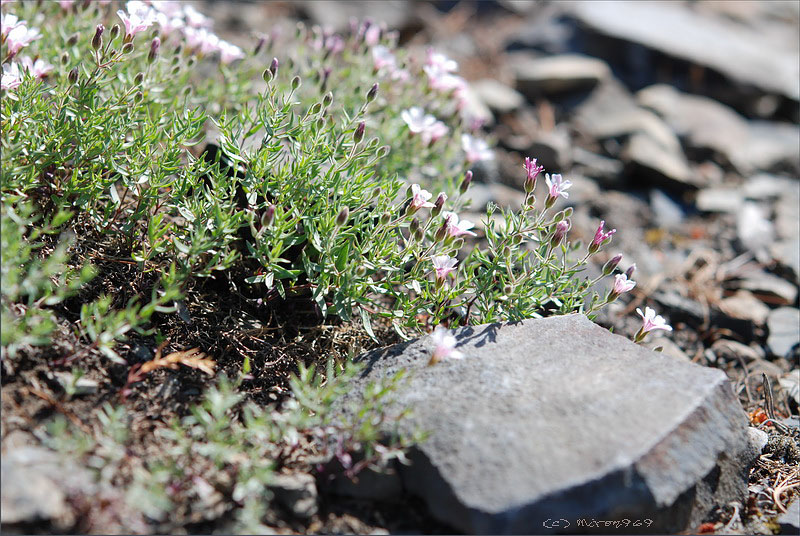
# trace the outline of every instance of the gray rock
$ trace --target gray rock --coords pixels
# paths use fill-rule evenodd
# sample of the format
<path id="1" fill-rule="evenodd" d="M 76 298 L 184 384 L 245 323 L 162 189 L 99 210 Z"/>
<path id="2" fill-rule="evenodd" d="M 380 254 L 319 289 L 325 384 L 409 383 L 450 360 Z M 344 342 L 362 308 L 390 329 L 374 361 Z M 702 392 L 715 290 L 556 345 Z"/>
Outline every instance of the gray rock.
<path id="1" fill-rule="evenodd" d="M 615 78 L 610 77 L 594 88 L 588 96 L 574 111 L 573 121 L 577 131 L 581 134 L 594 139 L 614 138 L 629 134 L 639 129 L 641 124 L 641 116 L 644 111 L 639 108 L 630 92 Z"/>
<path id="2" fill-rule="evenodd" d="M 723 299 L 718 304 L 719 310 L 724 314 L 732 318 L 750 321 L 757 326 L 763 326 L 770 311 L 769 307 L 751 293 L 745 290 L 739 290 L 731 296 Z"/>
<path id="3" fill-rule="evenodd" d="M 596 179 L 604 184 L 609 185 L 619 184 L 624 167 L 624 165 L 618 160 L 602 156 L 591 152 L 579 147 L 573 147 L 572 151 L 573 159 L 573 169 L 577 169 L 584 175 L 591 178 Z"/>
<path id="4" fill-rule="evenodd" d="M 598 59 L 576 54 L 567 54 L 544 57 L 537 57 L 525 52 L 510 54 L 509 64 L 514 74 L 516 82 L 516 88 L 530 100 L 534 100 L 543 95 L 562 93 L 572 91 L 590 89 L 595 86 L 601 81 L 609 77 L 610 71 L 606 63 Z"/>
<path id="5" fill-rule="evenodd" d="M 775 231 L 772 222 L 767 218 L 765 208 L 755 202 L 744 202 L 737 214 L 736 227 L 738 240 L 743 247 L 757 254 L 765 252 L 775 238 Z"/>
<path id="6" fill-rule="evenodd" d="M 770 246 L 770 252 L 778 262 L 788 273 L 787 275 L 797 284 L 800 284 L 800 239 L 789 239 L 775 242 Z"/>
<path id="7" fill-rule="evenodd" d="M 790 124 L 765 121 L 751 121 L 749 127 L 750 135 L 746 145 L 743 149 L 752 166 L 758 170 L 769 171 L 787 170 L 796 173 L 800 172 L 800 153 L 798 149 L 800 145 L 800 127 Z"/>
<path id="8" fill-rule="evenodd" d="M 55 528 L 65 531 L 74 525 L 76 518 L 67 498 L 74 492 L 92 493 L 95 489 L 93 477 L 89 471 L 64 458 L 51 450 L 33 446 L 26 446 L 5 452 L 0 463 L 2 486 L 0 494 L 0 523 L 6 528 L 10 525 L 24 523 L 47 522 L 52 523 Z"/>
<path id="9" fill-rule="evenodd" d="M 773 305 L 789 305 L 794 304 L 797 297 L 797 287 L 793 284 L 777 276 L 764 272 L 759 272 L 735 283 L 735 288 L 748 290 L 763 302 Z"/>
<path id="10" fill-rule="evenodd" d="M 749 427 L 748 432 L 752 443 L 755 449 L 759 452 L 763 451 L 764 448 L 767 444 L 769 439 L 769 435 L 764 431 L 754 427 Z"/>
<path id="11" fill-rule="evenodd" d="M 789 191 L 797 189 L 797 181 L 795 180 L 767 173 L 759 173 L 748 178 L 742 189 L 744 196 L 748 199 L 756 201 L 779 198 L 784 195 Z"/>
<path id="12" fill-rule="evenodd" d="M 781 529 L 781 534 L 796 534 L 800 533 L 800 499 L 795 499 L 787 508 L 785 512 L 779 516 L 776 520 Z"/>
<path id="13" fill-rule="evenodd" d="M 434 344 L 429 337 L 362 355 L 367 368 L 349 396 L 360 397 L 360 385 L 408 368 L 412 376 L 395 394 L 394 410 L 412 407 L 412 416 L 400 422 L 400 428 L 429 430 L 429 439 L 408 452 L 411 465 L 400 467 L 405 489 L 423 498 L 434 517 L 466 533 L 546 533 L 546 520 L 567 519 L 574 528 L 578 518 L 615 519 L 653 519 L 650 530 L 674 532 L 699 523 L 714 505 L 745 499 L 748 470 L 756 454 L 748 439 L 746 419 L 723 372 L 683 363 L 652 352 L 598 326 L 579 314 L 518 322 L 456 329 L 457 348 L 465 357 L 427 366 Z"/>
<path id="14" fill-rule="evenodd" d="M 481 79 L 470 84 L 472 89 L 485 105 L 493 111 L 497 113 L 503 114 L 512 112 L 525 104 L 525 97 L 520 93 L 514 89 L 494 79 Z"/>
<path id="15" fill-rule="evenodd" d="M 702 12 L 680 3 L 648 2 L 571 2 L 570 9 L 578 19 L 599 33 L 642 45 L 691 62 L 711 68 L 734 80 L 757 87 L 768 93 L 778 93 L 796 101 L 800 99 L 800 71 L 796 43 L 791 39 L 772 38 L 762 25 L 757 28 L 750 28 L 725 18 Z"/>
<path id="16" fill-rule="evenodd" d="M 683 321 L 695 326 L 701 325 L 705 320 L 705 313 L 703 307 L 696 301 L 690 298 L 683 296 L 674 290 L 669 290 L 665 291 L 657 291 L 652 296 L 672 322 Z"/>
<path id="17" fill-rule="evenodd" d="M 707 188 L 699 191 L 695 201 L 696 206 L 700 211 L 707 212 L 735 213 L 740 210 L 744 200 L 742 193 L 740 189 L 720 187 L 722 188 Z"/>
<path id="18" fill-rule="evenodd" d="M 380 2 L 366 2 L 354 0 L 343 0 L 335 3 L 315 0 L 300 0 L 299 4 L 307 13 L 313 22 L 322 26 L 331 28 L 335 31 L 341 31 L 347 29 L 351 18 L 364 19 L 369 18 L 378 23 L 385 22 L 389 28 L 401 28 L 408 23 L 410 15 L 413 11 L 408 0 L 384 0 Z"/>
<path id="19" fill-rule="evenodd" d="M 647 346 L 654 350 L 660 347 L 660 352 L 677 360 L 686 363 L 691 362 L 691 358 L 675 343 L 667 336 L 659 335 L 650 339 Z"/>
<path id="20" fill-rule="evenodd" d="M 660 143 L 652 137 L 639 131 L 631 137 L 622 152 L 622 159 L 626 164 L 629 173 L 633 176 L 651 183 L 659 184 L 672 189 L 695 189 L 699 186 L 696 182 L 697 177 L 692 174 L 687 161 L 682 151 L 669 148 Z"/>
<path id="21" fill-rule="evenodd" d="M 771 312 L 767 320 L 769 335 L 767 341 L 767 345 L 772 354 L 779 356 L 787 356 L 795 345 L 800 343 L 800 310 L 790 307 L 781 307 Z"/>
<path id="22" fill-rule="evenodd" d="M 529 149 L 528 153 L 536 156 L 538 163 L 552 172 L 563 171 L 570 168 L 572 161 L 571 154 L 572 144 L 569 134 L 566 129 L 561 128 L 557 128 L 553 130 L 540 132 L 535 135 Z"/>
<path id="23" fill-rule="evenodd" d="M 741 173 L 749 172 L 753 167 L 746 146 L 749 141 L 750 135 L 747 121 L 732 109 L 709 98 L 681 93 L 671 86 L 659 84 L 640 90 L 636 95 L 637 103 L 654 111 L 661 116 L 678 136 L 685 141 L 686 149 L 699 155 L 709 152 L 722 158 L 723 162 L 731 164 Z"/>
<path id="24" fill-rule="evenodd" d="M 657 188 L 650 191 L 650 204 L 654 214 L 656 223 L 660 227 L 668 229 L 673 229 L 680 225 L 685 219 L 686 213 L 682 206 L 667 194 Z"/>
<path id="25" fill-rule="evenodd" d="M 275 475 L 269 485 L 270 490 L 274 493 L 275 499 L 295 516 L 301 519 L 308 519 L 317 513 L 318 507 L 317 500 L 318 496 L 316 482 L 312 475 L 305 473 L 295 473 L 293 474 L 281 474 Z"/>

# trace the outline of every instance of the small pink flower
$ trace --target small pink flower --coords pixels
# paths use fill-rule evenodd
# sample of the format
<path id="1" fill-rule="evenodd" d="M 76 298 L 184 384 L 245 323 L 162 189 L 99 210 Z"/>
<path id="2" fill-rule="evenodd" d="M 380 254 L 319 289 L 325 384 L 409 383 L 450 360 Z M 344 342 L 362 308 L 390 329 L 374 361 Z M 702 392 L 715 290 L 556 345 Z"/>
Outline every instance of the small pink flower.
<path id="1" fill-rule="evenodd" d="M 462 147 L 466 154 L 466 158 L 469 163 L 486 160 L 490 160 L 494 159 L 494 154 L 488 146 L 485 140 L 473 137 L 468 134 L 462 134 Z"/>
<path id="2" fill-rule="evenodd" d="M 431 336 L 434 345 L 434 349 L 428 365 L 433 365 L 445 359 L 458 359 L 463 358 L 463 354 L 455 349 L 457 341 L 450 330 L 439 325 L 434 331 Z"/>
<path id="3" fill-rule="evenodd" d="M 65 10 L 70 8 L 74 5 L 75 1 L 76 0 L 59 0 L 59 5 Z"/>
<path id="4" fill-rule="evenodd" d="M 430 114 L 426 114 L 422 108 L 418 107 L 413 107 L 401 112 L 401 117 L 408 126 L 410 131 L 413 133 L 420 133 L 428 129 L 436 122 L 436 118 Z"/>
<path id="5" fill-rule="evenodd" d="M 612 291 L 615 294 L 619 295 L 630 291 L 636 286 L 636 282 L 629 280 L 625 274 L 616 274 L 614 284 Z"/>
<path id="6" fill-rule="evenodd" d="M 386 47 L 382 45 L 377 45 L 371 48 L 371 52 L 373 60 L 373 66 L 376 71 L 386 70 L 390 72 L 394 71 L 396 67 L 396 59 L 393 53 Z"/>
<path id="7" fill-rule="evenodd" d="M 473 223 L 466 220 L 460 220 L 457 214 L 453 212 L 444 212 L 445 220 L 447 228 L 447 233 L 452 237 L 459 237 L 465 235 L 475 236 L 477 235 L 473 232 L 469 230 L 474 227 Z"/>
<path id="8" fill-rule="evenodd" d="M 131 38 L 138 33 L 147 29 L 156 21 L 156 12 L 140 1 L 136 0 L 131 0 L 126 5 L 128 12 L 119 9 L 117 13 L 125 26 L 126 38 Z"/>
<path id="9" fill-rule="evenodd" d="M 426 190 L 420 188 L 419 184 L 412 184 L 412 199 L 410 205 L 411 209 L 415 211 L 422 207 L 430 208 L 434 207 L 434 204 L 428 201 L 432 196 L 432 194 Z"/>
<path id="10" fill-rule="evenodd" d="M 556 224 L 554 233 L 551 239 L 551 243 L 554 248 L 559 245 L 564 238 L 571 227 L 571 223 L 569 219 L 565 219 L 560 221 Z"/>
<path id="11" fill-rule="evenodd" d="M 456 269 L 457 259 L 446 255 L 436 255 L 431 258 L 436 276 L 437 283 L 442 284 L 448 275 Z"/>
<path id="12" fill-rule="evenodd" d="M 43 79 L 54 69 L 54 66 L 41 59 L 37 59 L 35 62 L 29 57 L 25 56 L 20 59 L 22 66 L 26 69 L 36 78 Z"/>
<path id="13" fill-rule="evenodd" d="M 187 44 L 190 48 L 195 49 L 204 55 L 212 53 L 219 50 L 220 39 L 216 35 L 204 28 L 197 29 L 197 28 L 187 26 L 183 29 Z"/>
<path id="14" fill-rule="evenodd" d="M 537 177 L 545 168 L 537 165 L 537 159 L 530 160 L 530 157 L 526 157 L 525 160 L 524 165 L 527 175 L 525 183 L 525 191 L 529 194 L 535 188 Z"/>
<path id="15" fill-rule="evenodd" d="M 446 92 L 463 88 L 467 85 L 466 81 L 461 77 L 446 71 L 435 65 L 427 65 L 422 68 L 428 77 L 429 83 L 431 88 L 437 91 Z"/>
<path id="16" fill-rule="evenodd" d="M 196 28 L 210 28 L 213 24 L 213 20 L 199 12 L 190 5 L 185 5 L 183 8 L 184 19 L 189 26 Z"/>
<path id="17" fill-rule="evenodd" d="M 161 13 L 170 18 L 178 18 L 183 19 L 183 7 L 180 1 L 174 0 L 151 0 L 151 5 L 157 12 Z"/>
<path id="18" fill-rule="evenodd" d="M 241 48 L 223 40 L 220 40 L 218 46 L 220 52 L 221 62 L 224 64 L 228 64 L 238 59 L 244 58 L 245 55 Z"/>
<path id="19" fill-rule="evenodd" d="M 18 63 L 12 62 L 10 65 L 6 64 L 2 64 L 2 77 L 0 80 L 0 89 L 11 90 L 16 88 L 22 83 L 22 74 L 20 71 Z"/>
<path id="20" fill-rule="evenodd" d="M 156 12 L 155 19 L 159 25 L 162 35 L 167 36 L 185 27 L 185 23 L 183 19 L 178 17 L 173 17 L 163 12 Z"/>
<path id="21" fill-rule="evenodd" d="M 366 30 L 364 34 L 364 40 L 366 44 L 370 46 L 374 46 L 378 44 L 380 38 L 381 28 L 376 24 L 371 24 Z"/>
<path id="22" fill-rule="evenodd" d="M 8 54 L 13 57 L 15 55 L 24 47 L 29 45 L 33 41 L 42 37 L 38 30 L 34 28 L 30 29 L 23 25 L 17 25 L 7 33 L 6 41 L 8 48 Z"/>
<path id="23" fill-rule="evenodd" d="M 549 197 L 554 200 L 560 196 L 566 199 L 570 195 L 565 191 L 573 184 L 568 180 L 564 180 L 560 174 L 545 174 L 545 180 L 549 190 Z"/>
<path id="24" fill-rule="evenodd" d="M 437 52 L 431 48 L 427 49 L 426 65 L 433 67 L 442 72 L 454 72 L 458 70 L 458 63 L 443 54 Z"/>
<path id="25" fill-rule="evenodd" d="M 12 14 L 8 14 L 2 13 L 0 16 L 0 32 L 4 40 L 7 37 L 10 31 L 20 26 L 25 26 L 26 22 L 18 19 L 16 15 Z"/>
<path id="26" fill-rule="evenodd" d="M 595 251 L 608 240 L 610 240 L 611 236 L 616 233 L 616 229 L 613 229 L 607 232 L 602 231 L 606 221 L 601 221 L 596 231 L 594 238 L 589 247 L 590 251 L 594 252 Z"/>
<path id="27" fill-rule="evenodd" d="M 444 136 L 449 132 L 449 128 L 442 122 L 437 120 L 436 122 L 431 125 L 428 129 L 422 132 L 421 136 L 422 142 L 426 145 L 436 141 Z"/>
<path id="28" fill-rule="evenodd" d="M 650 307 L 646 307 L 644 314 L 639 307 L 636 310 L 638 314 L 642 317 L 643 323 L 640 332 L 643 335 L 653 330 L 659 330 L 672 331 L 672 327 L 668 325 L 663 317 L 659 315 Z"/>

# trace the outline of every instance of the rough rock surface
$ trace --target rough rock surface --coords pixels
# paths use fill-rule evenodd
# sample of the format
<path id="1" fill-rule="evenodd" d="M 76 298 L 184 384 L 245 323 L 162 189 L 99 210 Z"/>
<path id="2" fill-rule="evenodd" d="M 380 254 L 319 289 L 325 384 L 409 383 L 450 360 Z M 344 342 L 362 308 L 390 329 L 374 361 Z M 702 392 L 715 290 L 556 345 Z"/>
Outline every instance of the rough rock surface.
<path id="1" fill-rule="evenodd" d="M 402 426 L 430 431 L 429 439 L 409 453 L 412 464 L 399 469 L 406 490 L 422 497 L 435 517 L 467 533 L 541 533 L 582 530 L 579 520 L 652 519 L 649 530 L 676 532 L 700 521 L 713 505 L 745 498 L 748 467 L 757 453 L 748 440 L 747 422 L 724 373 L 651 352 L 603 329 L 580 315 L 462 328 L 455 332 L 463 358 L 427 366 L 434 343 L 429 337 L 360 356 L 368 365 L 359 381 L 367 382 L 408 368 L 412 376 L 396 395 L 397 408 L 413 407 L 413 415 Z M 553 519 L 569 522 L 554 529 Z"/>

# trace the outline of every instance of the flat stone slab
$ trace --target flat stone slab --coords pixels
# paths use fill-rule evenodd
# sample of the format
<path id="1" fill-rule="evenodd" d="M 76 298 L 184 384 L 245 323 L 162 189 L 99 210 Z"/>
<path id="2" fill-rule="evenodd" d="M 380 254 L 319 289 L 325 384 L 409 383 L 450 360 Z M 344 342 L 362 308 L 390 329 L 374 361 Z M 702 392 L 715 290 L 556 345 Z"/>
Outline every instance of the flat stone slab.
<path id="1" fill-rule="evenodd" d="M 462 357 L 427 366 L 434 344 L 430 336 L 360 356 L 367 364 L 358 385 L 408 369 L 410 377 L 396 394 L 395 409 L 413 407 L 412 417 L 399 422 L 405 430 L 420 429 L 430 432 L 428 440 L 408 452 L 411 465 L 399 467 L 404 489 L 423 498 L 434 517 L 466 533 L 511 533 L 598 532 L 595 522 L 620 521 L 601 530 L 619 533 L 674 532 L 698 524 L 714 505 L 745 498 L 748 469 L 757 453 L 749 443 L 746 418 L 723 372 L 679 361 L 646 349 L 591 322 L 582 314 L 463 328 L 454 331 Z M 363 389 L 355 384 L 349 396 L 357 398 Z"/>

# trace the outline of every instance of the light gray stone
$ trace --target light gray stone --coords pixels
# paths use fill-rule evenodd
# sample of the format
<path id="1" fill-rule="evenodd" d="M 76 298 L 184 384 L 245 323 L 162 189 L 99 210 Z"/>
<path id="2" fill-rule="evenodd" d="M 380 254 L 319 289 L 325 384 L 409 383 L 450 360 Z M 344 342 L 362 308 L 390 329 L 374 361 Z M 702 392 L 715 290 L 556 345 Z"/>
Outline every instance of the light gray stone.
<path id="1" fill-rule="evenodd" d="M 741 207 L 744 202 L 744 198 L 740 189 L 720 187 L 721 188 L 707 188 L 699 191 L 695 201 L 696 206 L 700 211 L 709 212 L 736 213 Z"/>
<path id="2" fill-rule="evenodd" d="M 481 79 L 470 83 L 471 88 L 480 99 L 493 111 L 502 114 L 512 112 L 525 104 L 525 97 L 520 93 L 514 89 L 494 79 Z"/>
<path id="3" fill-rule="evenodd" d="M 745 248 L 758 254 L 766 251 L 774 240 L 775 236 L 775 231 L 773 223 L 767 218 L 767 210 L 762 206 L 754 202 L 747 201 L 743 203 L 741 209 L 737 212 L 736 219 L 736 225 L 737 237 L 741 245 Z"/>
<path id="4" fill-rule="evenodd" d="M 631 136 L 622 153 L 622 159 L 626 164 L 631 174 L 645 180 L 668 187 L 681 189 L 692 188 L 696 189 L 700 185 L 696 184 L 696 178 L 689 168 L 688 163 L 682 151 L 668 148 L 661 144 L 654 138 L 644 133 L 638 132 Z"/>
<path id="5" fill-rule="evenodd" d="M 781 534 L 796 534 L 800 533 L 800 499 L 795 499 L 788 507 L 784 513 L 779 516 L 776 520 L 781 529 Z"/>
<path id="6" fill-rule="evenodd" d="M 301 0 L 297 3 L 306 11 L 313 22 L 322 26 L 331 28 L 335 31 L 342 31 L 348 28 L 350 19 L 355 18 L 362 20 L 369 18 L 378 23 L 385 22 L 389 28 L 400 28 L 408 23 L 410 15 L 413 11 L 410 4 L 407 0 L 383 0 L 379 2 L 367 2 L 355 0 L 344 0 L 337 2 L 332 2 L 313 0 Z"/>
<path id="7" fill-rule="evenodd" d="M 693 151 L 697 154 L 708 152 L 718 155 L 741 172 L 749 172 L 752 168 L 749 151 L 745 150 L 750 137 L 750 133 L 747 121 L 732 109 L 709 98 L 681 93 L 670 85 L 658 84 L 639 91 L 636 95 L 637 102 L 643 107 L 651 109 L 659 115 L 685 143 L 687 150 Z"/>
<path id="8" fill-rule="evenodd" d="M 573 147 L 572 151 L 573 159 L 573 169 L 577 169 L 588 177 L 598 180 L 607 185 L 619 184 L 621 181 L 621 175 L 625 166 L 618 160 L 596 154 L 579 147 Z"/>
<path id="9" fill-rule="evenodd" d="M 718 307 L 722 313 L 732 318 L 743 320 L 748 320 L 758 326 L 763 326 L 770 311 L 768 306 L 754 296 L 751 292 L 743 290 L 739 290 L 732 295 L 723 299 L 718 303 Z"/>
<path id="10" fill-rule="evenodd" d="M 683 207 L 669 195 L 658 189 L 654 189 L 650 191 L 650 205 L 653 211 L 657 226 L 667 229 L 673 229 L 680 225 L 685 219 L 686 213 Z"/>
<path id="11" fill-rule="evenodd" d="M 564 171 L 570 168 L 572 161 L 571 154 L 572 144 L 568 131 L 564 128 L 557 128 L 553 130 L 540 132 L 535 135 L 529 148 L 528 153 L 536 156 L 539 164 L 552 171 Z"/>
<path id="12" fill-rule="evenodd" d="M 517 90 L 530 99 L 535 99 L 543 95 L 586 89 L 590 89 L 609 76 L 610 71 L 606 63 L 598 59 L 576 54 L 567 54 L 542 57 L 535 57 L 527 53 L 522 52 L 510 55 L 509 64 L 515 76 Z"/>
<path id="13" fill-rule="evenodd" d="M 771 312 L 767 320 L 769 335 L 767 341 L 767 345 L 773 354 L 779 356 L 787 356 L 793 347 L 800 342 L 800 310 L 790 307 L 781 307 Z"/>
<path id="14" fill-rule="evenodd" d="M 737 289 L 741 289 L 748 290 L 765 303 L 773 305 L 790 305 L 794 303 L 797 297 L 797 287 L 788 281 L 777 276 L 764 272 L 760 272 L 735 283 Z"/>
<path id="15" fill-rule="evenodd" d="M 750 439 L 755 449 L 759 452 L 761 452 L 767 444 L 769 439 L 769 434 L 757 428 L 753 427 L 749 427 L 748 431 Z"/>
<path id="16" fill-rule="evenodd" d="M 764 121 L 750 121 L 749 130 L 750 135 L 745 148 L 746 156 L 754 168 L 765 171 L 777 171 L 786 170 L 796 173 L 800 172 L 800 153 L 798 149 L 800 145 L 800 127 L 792 124 Z"/>
<path id="17" fill-rule="evenodd" d="M 573 120 L 576 130 L 583 135 L 596 139 L 614 138 L 629 134 L 641 128 L 641 116 L 645 111 L 640 108 L 627 88 L 614 78 L 610 77 L 594 88 L 590 94 L 574 111 L 574 116 Z"/>
<path id="18" fill-rule="evenodd" d="M 400 467 L 405 489 L 423 498 L 434 517 L 466 533 L 545 533 L 547 519 L 568 519 L 574 527 L 578 518 L 614 519 L 633 518 L 654 520 L 650 530 L 672 532 L 698 524 L 714 505 L 744 500 L 749 466 L 756 454 L 748 438 L 746 419 L 723 372 L 673 360 L 610 333 L 579 314 L 505 324 L 475 326 L 456 330 L 457 348 L 465 357 L 428 366 L 434 342 L 427 337 L 360 356 L 367 368 L 348 396 L 360 397 L 360 385 L 408 369 L 411 378 L 395 393 L 394 410 L 413 409 L 410 417 L 400 422 L 401 429 L 430 431 L 429 439 L 408 452 L 412 465 Z"/>
<path id="19" fill-rule="evenodd" d="M 778 93 L 796 101 L 800 99 L 800 68 L 796 40 L 774 37 L 762 27 L 750 28 L 725 18 L 701 12 L 682 3 L 672 2 L 593 2 L 577 1 L 570 3 L 570 11 L 585 24 L 600 33 L 661 51 L 669 55 L 712 68 L 737 81 L 757 87 L 768 93 Z"/>

